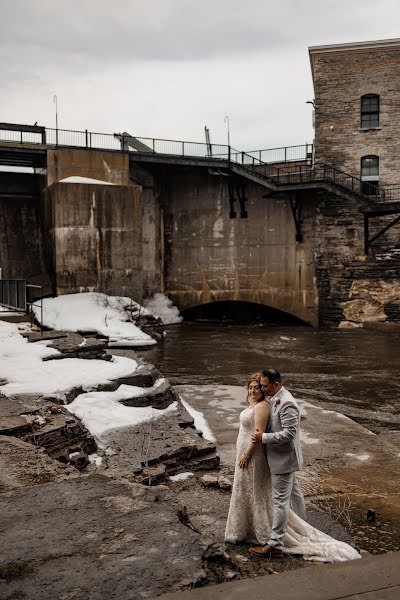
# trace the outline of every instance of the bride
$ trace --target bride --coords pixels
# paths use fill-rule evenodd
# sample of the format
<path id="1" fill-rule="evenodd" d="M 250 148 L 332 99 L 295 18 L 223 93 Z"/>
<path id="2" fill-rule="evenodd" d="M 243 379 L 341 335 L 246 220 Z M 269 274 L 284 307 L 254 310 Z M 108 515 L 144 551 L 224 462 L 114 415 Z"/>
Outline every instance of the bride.
<path id="1" fill-rule="evenodd" d="M 270 537 L 273 515 L 271 477 L 263 445 L 261 443 L 255 444 L 251 442 L 251 435 L 255 429 L 266 431 L 270 415 L 270 404 L 263 394 L 260 383 L 262 373 L 255 373 L 249 377 L 247 385 L 247 407 L 240 413 L 240 425 L 236 448 L 236 463 L 231 500 L 225 534 L 225 542 L 234 544 L 245 541 L 266 545 Z M 290 509 L 287 528 L 283 540 L 283 554 L 301 554 L 305 560 L 324 562 L 335 562 L 360 558 L 359 553 L 349 545 L 334 539 L 313 527 Z M 298 513 L 305 515 L 298 507 L 292 504 Z"/>

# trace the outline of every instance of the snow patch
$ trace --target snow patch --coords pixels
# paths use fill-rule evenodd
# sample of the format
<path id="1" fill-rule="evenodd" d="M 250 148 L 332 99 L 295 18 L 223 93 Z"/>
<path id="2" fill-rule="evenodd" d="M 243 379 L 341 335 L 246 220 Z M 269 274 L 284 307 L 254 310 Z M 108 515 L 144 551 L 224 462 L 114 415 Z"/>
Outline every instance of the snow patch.
<path id="1" fill-rule="evenodd" d="M 157 292 L 150 300 L 145 303 L 145 307 L 150 313 L 156 317 L 160 318 L 163 324 L 174 324 L 182 322 L 183 318 L 180 316 L 179 309 L 173 305 L 172 300 L 171 300 L 163 294 Z"/>
<path id="2" fill-rule="evenodd" d="M 195 428 L 203 432 L 203 437 L 209 441 L 216 442 L 216 439 L 211 430 L 202 412 L 196 410 L 190 405 L 181 397 L 179 397 L 184 407 L 191 416 L 193 417 L 194 421 Z"/>
<path id="3" fill-rule="evenodd" d="M 190 472 L 183 472 L 185 473 L 180 473 L 169 477 L 170 480 L 175 481 L 183 481 L 194 475 L 194 473 Z"/>
<path id="4" fill-rule="evenodd" d="M 70 176 L 59 181 L 62 183 L 76 183 L 83 184 L 112 185 L 116 185 L 116 184 L 101 180 L 79 176 Z"/>
<path id="5" fill-rule="evenodd" d="M 115 392 L 87 392 L 76 397 L 73 402 L 64 407 L 70 412 L 80 419 L 89 430 L 97 442 L 100 447 L 104 447 L 103 437 L 105 433 L 115 429 L 138 425 L 161 417 L 177 410 L 177 402 L 175 401 L 165 409 L 156 409 L 150 406 L 142 407 L 128 407 L 120 403 L 120 400 L 135 397 L 149 393 L 150 388 L 140 388 L 135 386 L 121 385 Z"/>
<path id="6" fill-rule="evenodd" d="M 129 320 L 127 310 L 134 318 L 142 314 L 148 315 L 152 313 L 127 297 L 114 296 L 93 292 L 70 294 L 57 297 L 43 299 L 43 325 L 51 329 L 74 332 L 81 331 L 97 333 L 108 337 L 112 346 L 145 346 L 157 344 L 152 338 Z M 40 323 L 41 315 L 41 310 L 39 306 L 32 307 L 36 318 Z"/>
<path id="7" fill-rule="evenodd" d="M 97 453 L 93 453 L 93 454 L 88 455 L 89 462 L 92 464 L 94 464 L 97 466 L 101 466 L 102 464 L 103 457 L 98 455 Z"/>
<path id="8" fill-rule="evenodd" d="M 61 360 L 51 360 L 43 361 L 43 358 L 60 354 L 57 350 L 46 346 L 52 341 L 42 341 L 30 343 L 19 334 L 16 324 L 0 322 L 0 352 L 1 378 L 7 380 L 5 384 L 0 387 L 0 392 L 8 396 L 15 394 L 29 393 L 45 395 L 61 395 L 75 387 L 86 389 L 124 377 L 132 375 L 137 369 L 137 362 L 129 358 L 114 356 L 111 361 L 91 360 L 68 358 Z"/>

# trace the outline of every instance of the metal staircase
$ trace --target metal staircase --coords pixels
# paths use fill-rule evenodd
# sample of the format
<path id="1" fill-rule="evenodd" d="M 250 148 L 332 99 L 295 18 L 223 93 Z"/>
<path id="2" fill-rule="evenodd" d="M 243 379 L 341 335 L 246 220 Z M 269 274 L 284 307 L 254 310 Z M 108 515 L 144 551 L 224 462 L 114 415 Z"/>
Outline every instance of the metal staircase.
<path id="1" fill-rule="evenodd" d="M 322 163 L 311 165 L 300 164 L 286 166 L 280 168 L 264 162 L 243 152 L 232 151 L 231 155 L 230 166 L 231 171 L 268 189 L 271 193 L 284 192 L 292 192 L 304 189 L 323 189 L 342 197 L 357 197 L 367 199 L 374 203 L 384 201 L 387 196 L 384 188 L 366 183 L 355 177 L 338 169 L 334 166 Z M 396 193 L 400 197 L 400 186 Z"/>

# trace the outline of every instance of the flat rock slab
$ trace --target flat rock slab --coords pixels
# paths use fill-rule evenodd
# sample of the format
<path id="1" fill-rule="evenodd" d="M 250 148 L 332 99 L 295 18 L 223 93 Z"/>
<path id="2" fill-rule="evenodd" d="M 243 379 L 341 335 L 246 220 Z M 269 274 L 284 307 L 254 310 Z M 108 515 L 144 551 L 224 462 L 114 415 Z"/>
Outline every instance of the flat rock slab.
<path id="1" fill-rule="evenodd" d="M 120 385 L 129 385 L 139 387 L 151 387 L 161 376 L 159 372 L 155 368 L 150 365 L 142 367 L 140 365 L 137 370 L 131 375 L 110 381 L 108 383 L 92 386 L 91 391 L 114 391 L 118 389 Z M 87 391 L 80 387 L 74 388 L 56 396 L 50 398 L 55 402 L 69 404 L 79 395 Z M 169 402 L 167 404 L 163 403 L 165 408 Z"/>
<path id="2" fill-rule="evenodd" d="M 108 465 L 112 471 L 127 476 L 135 474 L 139 476 L 149 466 L 154 468 L 158 463 L 166 466 L 165 474 L 173 474 L 199 468 L 212 468 L 218 466 L 219 460 L 215 453 L 215 444 L 201 437 L 195 429 L 185 426 L 190 418 L 182 407 L 175 412 L 150 422 L 145 422 L 140 425 L 112 431 L 105 436 L 104 443 L 116 453 L 107 457 Z M 206 466 L 209 460 L 211 465 Z"/>
<path id="3" fill-rule="evenodd" d="M 68 413 L 50 414 L 46 418 L 46 422 L 36 429 L 25 439 L 35 445 L 43 447 L 49 455 L 52 458 L 68 462 L 70 454 L 83 451 L 86 455 L 94 453 L 97 447 L 93 437 L 80 420 L 76 417 Z"/>
<path id="4" fill-rule="evenodd" d="M 179 397 L 175 391 L 171 386 L 168 380 L 164 379 L 160 384 L 149 389 L 143 388 L 144 394 L 139 396 L 134 396 L 131 398 L 125 398 L 120 401 L 121 404 L 131 407 L 142 407 L 151 406 L 158 410 L 167 408 L 171 404 L 176 401 L 179 401 Z"/>
<path id="5" fill-rule="evenodd" d="M 0 417 L 0 435 L 14 435 L 18 436 L 27 433 L 31 432 L 33 423 L 35 422 L 35 417 L 29 415 L 24 416 L 6 416 Z"/>
<path id="6" fill-rule="evenodd" d="M 29 342 L 43 341 L 48 340 L 53 340 L 62 338 L 66 338 L 68 334 L 66 332 L 56 331 L 48 331 L 38 332 L 21 332 L 22 337 L 27 338 Z"/>
<path id="7" fill-rule="evenodd" d="M 128 600 L 154 597 L 164 592 L 191 587 L 207 576 L 203 566 L 203 557 L 208 545 L 201 536 L 179 521 L 173 493 L 164 486 L 151 488 L 140 485 L 118 482 L 101 475 L 92 475 L 78 479 L 17 490 L 9 494 L 0 496 L 0 527 L 2 531 L 2 546 L 8 550 L 0 555 L 0 596 L 5 599 L 24 598 L 31 600 L 52 600 L 56 598 L 80 600 Z M 29 516 L 29 527 L 21 515 Z"/>
<path id="8" fill-rule="evenodd" d="M 72 467 L 69 467 L 51 459 L 49 457 L 43 449 L 14 437 L 4 436 L 0 436 L 0 493 L 8 492 L 17 488 L 29 486 L 34 486 L 53 481 L 59 481 L 78 472 Z"/>
<path id="9" fill-rule="evenodd" d="M 50 406 L 51 402 L 42 398 L 40 395 L 32 394 L 27 394 L 15 396 L 5 396 L 0 393 L 0 417 L 8 417 L 26 414 L 38 414 L 41 410 Z"/>

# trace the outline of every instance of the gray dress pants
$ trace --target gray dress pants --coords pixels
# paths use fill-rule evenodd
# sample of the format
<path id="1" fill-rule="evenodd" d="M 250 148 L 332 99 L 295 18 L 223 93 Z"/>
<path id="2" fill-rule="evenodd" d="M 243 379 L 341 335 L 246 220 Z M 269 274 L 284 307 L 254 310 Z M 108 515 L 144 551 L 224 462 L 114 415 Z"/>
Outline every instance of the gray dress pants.
<path id="1" fill-rule="evenodd" d="M 304 520 L 306 516 L 305 505 L 303 496 L 296 478 L 296 472 L 284 474 L 271 474 L 273 509 L 273 524 L 270 539 L 268 544 L 279 549 L 283 548 L 283 538 L 286 531 L 290 508 Z"/>

